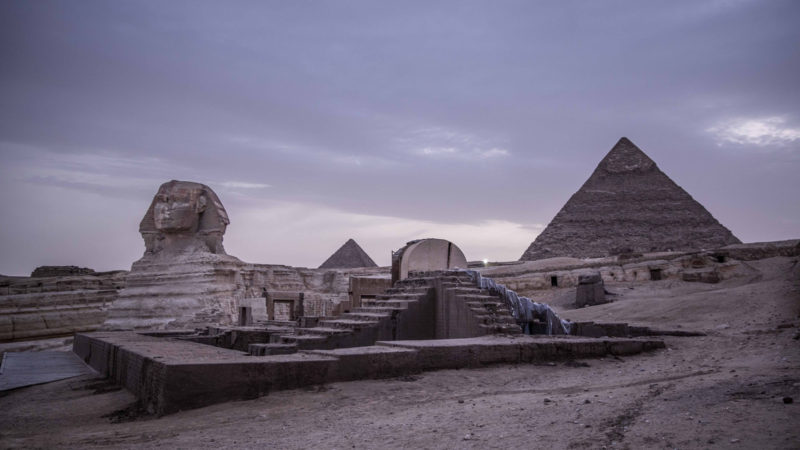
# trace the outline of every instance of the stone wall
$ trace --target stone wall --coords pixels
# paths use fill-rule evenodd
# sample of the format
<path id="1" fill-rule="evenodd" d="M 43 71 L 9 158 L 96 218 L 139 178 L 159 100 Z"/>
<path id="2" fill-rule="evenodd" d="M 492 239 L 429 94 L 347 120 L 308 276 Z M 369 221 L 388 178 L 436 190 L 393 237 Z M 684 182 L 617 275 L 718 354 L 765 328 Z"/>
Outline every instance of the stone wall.
<path id="1" fill-rule="evenodd" d="M 392 287 L 391 278 L 387 276 L 383 277 L 351 276 L 349 286 L 349 304 L 341 303 L 339 305 L 346 305 L 348 309 L 362 306 L 362 298 L 375 298 L 378 294 L 382 294 L 388 289 Z"/>
<path id="2" fill-rule="evenodd" d="M 279 265 L 247 264 L 242 271 L 242 279 L 245 285 L 244 298 L 263 297 L 263 289 L 270 291 L 296 291 L 304 293 L 304 315 L 309 316 L 316 316 L 323 317 L 335 315 L 339 312 L 339 306 L 349 304 L 349 290 L 350 276 L 366 276 L 389 275 L 389 268 L 322 269 L 301 268 Z"/>
<path id="3" fill-rule="evenodd" d="M 80 267 L 70 265 L 72 266 L 39 266 L 32 272 L 30 276 L 39 278 L 44 277 L 55 277 L 74 276 L 89 275 L 95 272 L 93 269 Z"/>
<path id="4" fill-rule="evenodd" d="M 478 269 L 485 276 L 492 278 L 513 290 L 522 293 L 559 287 L 576 287 L 579 283 L 579 277 L 591 273 L 599 273 L 604 283 L 645 282 L 649 281 L 674 280 L 713 282 L 741 275 L 742 266 L 737 260 L 721 258 L 710 253 L 664 253 L 645 255 L 632 259 L 612 257 L 584 260 L 569 258 L 554 259 L 552 265 L 545 260 L 514 265 Z M 704 274 L 694 277 L 694 273 Z"/>
<path id="5" fill-rule="evenodd" d="M 789 257 L 800 256 L 800 239 L 780 241 L 738 244 L 727 246 L 714 251 L 714 255 L 718 257 L 725 257 L 745 261 L 762 259 L 780 256 Z"/>
<path id="6" fill-rule="evenodd" d="M 113 302 L 119 300 L 119 291 L 128 284 L 136 285 L 141 280 L 129 278 L 127 270 L 80 276 L 37 278 L 23 277 L 0 277 L 0 341 L 4 342 L 55 337 L 102 328 L 108 317 L 108 310 Z M 349 300 L 349 279 L 351 274 L 371 276 L 383 274 L 388 276 L 389 268 L 347 269 L 334 269 L 330 270 L 299 268 L 280 265 L 243 264 L 237 271 L 239 275 L 233 287 L 235 306 L 247 299 L 248 304 L 263 298 L 263 289 L 281 291 L 299 291 L 305 293 L 304 309 L 307 316 L 329 316 L 334 314 L 340 304 L 347 304 Z M 152 286 L 138 286 L 141 296 L 152 295 L 147 301 L 157 307 L 160 300 L 158 293 L 151 292 Z M 126 322 L 120 319 L 118 328 L 125 328 Z M 134 302 L 142 300 L 129 297 L 129 301 Z M 170 286 L 167 279 L 164 285 Z"/>
<path id="7" fill-rule="evenodd" d="M 21 277 L 0 277 L 0 342 L 47 338 L 70 335 L 76 332 L 91 331 L 100 328 L 106 317 L 107 308 L 117 298 L 118 290 L 123 287 L 126 274 L 125 270 L 80 276 L 37 278 Z"/>

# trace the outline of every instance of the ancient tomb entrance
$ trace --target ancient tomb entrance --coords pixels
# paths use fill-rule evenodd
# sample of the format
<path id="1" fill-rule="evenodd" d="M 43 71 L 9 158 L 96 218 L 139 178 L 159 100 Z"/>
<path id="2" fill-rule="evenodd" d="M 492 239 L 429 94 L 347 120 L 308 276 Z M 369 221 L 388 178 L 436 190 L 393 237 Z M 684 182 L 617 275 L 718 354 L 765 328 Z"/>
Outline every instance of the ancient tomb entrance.
<path id="1" fill-rule="evenodd" d="M 554 287 L 558 287 L 558 277 L 556 276 L 551 276 L 550 278 L 551 286 Z"/>
<path id="2" fill-rule="evenodd" d="M 662 270 L 660 269 L 650 269 L 650 279 L 653 281 L 657 281 L 662 279 Z"/>

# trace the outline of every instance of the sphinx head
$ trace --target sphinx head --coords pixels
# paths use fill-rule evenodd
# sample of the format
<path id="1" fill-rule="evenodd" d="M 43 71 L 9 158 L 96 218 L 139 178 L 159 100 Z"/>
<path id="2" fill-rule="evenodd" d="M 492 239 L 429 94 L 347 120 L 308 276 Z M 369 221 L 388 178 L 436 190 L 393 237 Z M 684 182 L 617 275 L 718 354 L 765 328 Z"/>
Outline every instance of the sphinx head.
<path id="1" fill-rule="evenodd" d="M 178 182 L 173 184 L 167 183 L 162 185 L 154 199 L 153 210 L 154 227 L 158 230 L 165 233 L 196 232 L 200 222 L 200 215 L 206 210 L 207 200 L 202 185 L 186 182 Z"/>
<path id="2" fill-rule="evenodd" d="M 161 185 L 140 225 L 140 231 L 145 241 L 147 252 L 156 253 L 175 244 L 187 245 L 186 238 L 193 238 L 200 246 L 199 250 L 215 253 L 224 253 L 221 243 L 224 232 L 229 220 L 225 210 L 215 193 L 206 185 L 193 182 L 173 180 Z"/>

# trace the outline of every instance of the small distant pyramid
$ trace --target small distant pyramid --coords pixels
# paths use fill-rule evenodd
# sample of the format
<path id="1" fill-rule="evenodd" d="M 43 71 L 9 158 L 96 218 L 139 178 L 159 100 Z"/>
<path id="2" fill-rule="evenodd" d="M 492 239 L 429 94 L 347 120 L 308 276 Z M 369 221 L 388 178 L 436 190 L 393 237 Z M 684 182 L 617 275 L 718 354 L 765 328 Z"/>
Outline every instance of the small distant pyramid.
<path id="1" fill-rule="evenodd" d="M 322 269 L 345 268 L 377 267 L 377 265 L 353 239 L 350 239 L 343 245 L 318 268 Z"/>
<path id="2" fill-rule="evenodd" d="M 699 203 L 658 168 L 653 160 L 624 136 L 603 159 L 587 181 L 570 199 L 524 253 L 520 260 L 536 260 L 559 256 L 583 258 L 600 257 L 629 252 L 684 251 L 716 248 L 741 242 L 727 228 L 722 225 Z"/>

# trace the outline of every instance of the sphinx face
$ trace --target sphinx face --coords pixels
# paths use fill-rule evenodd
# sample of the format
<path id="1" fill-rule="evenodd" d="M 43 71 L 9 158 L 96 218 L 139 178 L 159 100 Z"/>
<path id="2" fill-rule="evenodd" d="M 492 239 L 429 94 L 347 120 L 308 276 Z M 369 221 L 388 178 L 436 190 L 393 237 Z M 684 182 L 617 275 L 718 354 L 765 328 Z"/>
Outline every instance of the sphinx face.
<path id="1" fill-rule="evenodd" d="M 156 197 L 156 201 L 153 208 L 155 228 L 163 232 L 170 233 L 175 233 L 196 230 L 199 220 L 199 214 L 205 209 L 205 197 L 194 189 L 183 189 L 178 186 L 172 188 L 158 193 Z"/>

